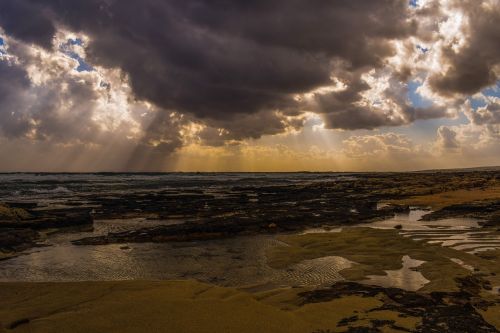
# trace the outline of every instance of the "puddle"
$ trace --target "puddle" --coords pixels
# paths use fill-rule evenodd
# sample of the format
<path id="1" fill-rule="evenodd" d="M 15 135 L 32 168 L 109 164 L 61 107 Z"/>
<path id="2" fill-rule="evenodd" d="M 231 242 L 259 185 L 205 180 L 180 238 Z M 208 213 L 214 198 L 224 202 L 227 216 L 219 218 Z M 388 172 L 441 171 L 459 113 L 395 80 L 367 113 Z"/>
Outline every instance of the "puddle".
<path id="1" fill-rule="evenodd" d="M 342 227 L 336 227 L 338 228 L 332 227 L 325 227 L 321 228 L 311 228 L 306 230 L 299 234 L 304 235 L 309 234 L 328 233 L 338 233 L 342 232 L 344 228 Z"/>
<path id="2" fill-rule="evenodd" d="M 500 235 L 496 230 L 480 228 L 480 220 L 471 218 L 451 218 L 433 221 L 424 221 L 420 220 L 424 215 L 430 213 L 430 210 L 417 209 L 413 209 L 406 213 L 396 214 L 393 218 L 368 224 L 360 225 L 363 226 L 380 229 L 391 229 L 395 228 L 399 229 L 402 236 L 416 241 L 424 241 L 430 244 L 436 244 L 473 254 L 487 250 L 500 248 Z"/>
<path id="3" fill-rule="evenodd" d="M 192 279 L 227 287 L 242 287 L 252 285 L 262 290 L 279 287 L 298 286 L 326 286 L 345 279 L 338 273 L 352 264 L 349 260 L 336 256 L 330 256 L 301 262 L 286 269 L 275 269 L 268 266 L 266 253 L 269 248 L 285 245 L 274 236 L 263 235 L 240 237 L 230 239 L 180 243 L 158 243 L 114 244 L 98 246 L 74 246 L 69 242 L 72 238 L 81 237 L 82 233 L 76 234 L 59 233 L 49 236 L 48 242 L 53 246 L 32 249 L 20 256 L 1 262 L 0 281 L 30 281 L 34 282 L 57 281 L 149 280 L 165 280 Z M 101 233 L 100 223 L 106 231 L 132 227 L 137 223 L 148 223 L 137 219 L 132 219 L 125 221 L 101 221 L 94 232 Z"/>
<path id="4" fill-rule="evenodd" d="M 202 242 L 170 243 L 115 244 L 100 246 L 72 246 L 70 240 L 114 232 L 133 230 L 140 227 L 180 223 L 177 219 L 168 220 L 125 219 L 121 220 L 96 220 L 93 232 L 57 233 L 49 236 L 46 243 L 53 246 L 31 249 L 21 256 L 1 262 L 0 281 L 58 281 L 109 280 L 194 279 L 223 286 L 238 287 L 253 285 L 261 289 L 285 286 L 326 286 L 344 280 L 340 272 L 352 266 L 352 262 L 340 256 L 327 256 L 311 260 L 306 260 L 285 269 L 275 269 L 268 266 L 266 251 L 273 247 L 285 245 L 274 236 L 260 235 Z M 399 233 L 409 240 L 421 240 L 470 252 L 500 248 L 500 234 L 484 229 L 478 229 L 478 221 L 471 219 L 450 219 L 438 221 L 418 221 L 428 210 L 413 210 L 406 214 L 400 214 L 387 220 L 354 226 L 325 227 L 306 230 L 302 234 L 323 233 L 340 233 L 360 226 L 378 229 L 393 229 L 398 225 L 403 226 Z M 429 281 L 415 269 L 425 262 L 412 259 L 410 253 L 403 258 L 403 268 L 387 272 L 382 276 L 368 276 L 365 283 L 388 287 L 396 287 L 412 291 L 420 289 Z M 474 268 L 455 258 L 449 259 L 470 271 Z"/>
<path id="5" fill-rule="evenodd" d="M 455 218 L 432 221 L 421 221 L 420 219 L 425 215 L 430 213 L 430 210 L 417 209 L 413 209 L 406 213 L 401 213 L 397 214 L 392 218 L 367 224 L 365 225 L 373 228 L 388 229 L 392 229 L 397 226 L 401 226 L 402 230 L 411 231 L 432 231 L 438 229 L 439 231 L 448 230 L 466 230 L 479 227 L 478 219 L 466 218 Z"/>
<path id="6" fill-rule="evenodd" d="M 402 268 L 398 270 L 394 270 L 386 271 L 386 276 L 376 275 L 369 275 L 367 280 L 362 281 L 362 283 L 384 287 L 394 287 L 404 289 L 410 291 L 417 291 L 430 282 L 419 272 L 415 270 L 418 267 L 425 263 L 425 261 L 416 260 L 406 255 L 402 259 Z"/>
<path id="7" fill-rule="evenodd" d="M 451 261 L 470 271 L 472 272 L 474 271 L 474 267 L 465 263 L 465 262 L 457 258 L 450 258 Z"/>

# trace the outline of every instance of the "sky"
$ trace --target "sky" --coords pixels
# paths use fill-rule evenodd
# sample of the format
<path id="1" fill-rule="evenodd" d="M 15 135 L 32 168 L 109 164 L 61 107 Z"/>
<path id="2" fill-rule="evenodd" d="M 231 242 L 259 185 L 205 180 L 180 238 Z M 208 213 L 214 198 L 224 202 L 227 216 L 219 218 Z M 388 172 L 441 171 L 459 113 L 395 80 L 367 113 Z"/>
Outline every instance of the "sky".
<path id="1" fill-rule="evenodd" d="M 81 172 L 117 171 L 399 171 L 500 165 L 500 0 L 140 0 L 0 0 L 0 172 L 19 171 Z"/>

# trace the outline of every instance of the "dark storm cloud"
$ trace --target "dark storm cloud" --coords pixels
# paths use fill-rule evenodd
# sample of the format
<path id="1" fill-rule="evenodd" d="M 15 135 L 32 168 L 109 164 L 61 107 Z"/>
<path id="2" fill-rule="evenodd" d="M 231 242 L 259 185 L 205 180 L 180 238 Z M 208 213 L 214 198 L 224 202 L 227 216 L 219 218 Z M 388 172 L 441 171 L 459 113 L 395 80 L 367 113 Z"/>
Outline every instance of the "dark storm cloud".
<path id="1" fill-rule="evenodd" d="M 371 88 L 359 75 L 349 75 L 344 73 L 347 89 L 326 94 L 318 94 L 314 97 L 317 104 L 315 109 L 319 112 L 324 113 L 325 124 L 326 128 L 338 128 L 354 130 L 355 129 L 371 129 L 385 125 L 390 126 L 402 125 L 405 122 L 400 118 L 395 118 L 391 119 L 390 114 L 386 114 L 379 112 L 371 105 L 360 106 L 359 103 L 363 98 L 361 94 Z"/>
<path id="2" fill-rule="evenodd" d="M 394 54 L 389 40 L 407 37 L 416 30 L 416 24 L 408 20 L 408 2 L 404 0 L 380 0 L 376 1 L 354 0 L 267 0 L 239 1 L 217 0 L 142 0 L 81 0 L 67 1 L 45 0 L 1 0 L 0 25 L 10 34 L 20 39 L 47 46 L 56 26 L 60 25 L 77 32 L 81 31 L 90 37 L 91 43 L 86 47 L 90 63 L 110 67 L 118 67 L 128 73 L 136 97 L 150 101 L 164 109 L 188 113 L 206 121 L 223 123 L 228 129 L 245 133 L 237 136 L 257 137 L 263 134 L 277 132 L 284 127 L 279 118 L 270 119 L 277 109 L 288 114 L 296 114 L 299 106 L 293 96 L 331 83 L 330 75 L 335 66 L 342 66 L 347 71 L 364 71 L 382 66 L 386 58 Z M 362 123 L 367 122 L 367 128 L 382 125 L 388 120 L 355 108 L 344 116 L 354 119 L 359 116 Z M 252 119 L 263 112 L 268 112 L 262 121 L 249 121 L 245 128 L 240 119 Z"/>
<path id="3" fill-rule="evenodd" d="M 257 139 L 263 135 L 272 135 L 282 133 L 289 129 L 297 130 L 303 127 L 305 119 L 302 117 L 287 117 L 284 113 L 266 111 L 262 111 L 257 113 L 240 115 L 238 118 L 228 121 L 220 120 L 207 120 L 208 127 L 203 130 L 199 135 L 203 142 L 208 145 L 217 146 L 223 145 L 227 141 L 233 140 L 240 141 L 249 138 Z M 220 129 L 230 129 L 230 131 L 225 131 Z"/>
<path id="4" fill-rule="evenodd" d="M 353 106 L 349 106 L 340 111 L 326 114 L 325 119 L 325 127 L 332 129 L 338 128 L 351 130 L 364 129 L 372 129 L 383 126 L 397 126 L 405 124 L 405 123 L 401 118 L 393 119 L 388 115 L 381 113 L 375 112 L 365 108 Z"/>
<path id="5" fill-rule="evenodd" d="M 401 113 L 390 112 L 382 112 L 376 108 L 365 107 L 361 107 L 354 105 L 349 105 L 338 111 L 325 114 L 325 128 L 335 129 L 336 128 L 352 130 L 365 129 L 369 130 L 385 126 L 399 126 L 412 123 L 416 120 L 441 118 L 446 116 L 447 109 L 443 107 L 416 108 L 406 104 L 402 109 Z"/>
<path id="6" fill-rule="evenodd" d="M 373 129 L 384 126 L 398 126 L 411 123 L 419 119 L 429 119 L 447 117 L 447 108 L 438 106 L 416 107 L 408 100 L 408 86 L 406 82 L 401 80 L 399 75 L 390 78 L 385 89 L 377 93 L 378 102 L 365 101 L 362 95 L 372 87 L 357 73 L 343 73 L 339 74 L 347 88 L 342 90 L 325 94 L 315 94 L 315 112 L 324 113 L 325 128 L 354 130 L 363 129 Z"/>
<path id="7" fill-rule="evenodd" d="M 140 146 L 145 147 L 152 148 L 153 151 L 160 152 L 171 152 L 182 145 L 182 139 L 179 133 L 180 127 L 185 124 L 184 120 L 177 117 L 166 113 L 157 113 L 154 120 L 153 120 L 145 133 L 145 135 L 141 140 Z"/>
<path id="8" fill-rule="evenodd" d="M 30 81 L 25 70 L 6 61 L 0 61 L 0 133 L 8 137 L 16 137 L 24 135 L 30 130 L 29 118 L 22 113 L 24 106 L 22 95 L 20 95 L 30 87 Z"/>
<path id="9" fill-rule="evenodd" d="M 0 3 L 0 26 L 4 28 L 8 34 L 30 43 L 36 43 L 46 48 L 50 48 L 52 43 L 52 39 L 56 31 L 52 21 L 47 15 L 46 8 L 31 1 L 19 0 L 2 0 Z"/>
<path id="10" fill-rule="evenodd" d="M 491 2 L 489 6 L 487 1 L 468 0 L 466 1 L 455 1 L 455 6 L 464 12 L 470 23 L 466 29 L 467 38 L 466 43 L 459 51 L 453 49 L 453 43 L 446 45 L 444 49 L 443 65 L 448 65 L 451 67 L 442 75 L 437 75 L 431 78 L 431 83 L 432 87 L 443 95 L 462 94 L 468 95 L 476 93 L 482 89 L 495 83 L 498 79 L 498 69 L 495 74 L 495 67 L 500 65 L 500 30 L 498 27 L 500 20 L 500 7 Z"/>

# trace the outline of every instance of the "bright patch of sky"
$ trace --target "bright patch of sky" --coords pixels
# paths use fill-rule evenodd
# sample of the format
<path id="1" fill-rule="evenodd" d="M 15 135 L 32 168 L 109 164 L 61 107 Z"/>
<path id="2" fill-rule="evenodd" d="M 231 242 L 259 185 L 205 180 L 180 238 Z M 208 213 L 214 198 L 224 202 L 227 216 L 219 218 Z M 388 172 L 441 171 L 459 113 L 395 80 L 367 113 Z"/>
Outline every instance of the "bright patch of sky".
<path id="1" fill-rule="evenodd" d="M 470 103 L 472 108 L 475 109 L 477 109 L 486 106 L 487 104 L 485 100 L 481 98 L 476 98 L 470 97 L 469 100 Z"/>
<path id="2" fill-rule="evenodd" d="M 93 67 L 86 62 L 79 54 L 72 50 L 71 46 L 78 46 L 82 47 L 84 44 L 82 40 L 78 38 L 74 39 L 70 39 L 65 43 L 60 46 L 60 50 L 66 55 L 73 59 L 75 59 L 78 63 L 76 70 L 79 72 L 89 71 L 93 71 Z"/>
<path id="3" fill-rule="evenodd" d="M 408 82 L 408 98 L 412 105 L 412 106 L 422 108 L 428 107 L 432 106 L 433 102 L 423 97 L 418 93 L 418 89 L 422 84 L 422 83 L 416 80 L 412 80 Z"/>
<path id="4" fill-rule="evenodd" d="M 456 126 L 468 124 L 469 122 L 468 118 L 461 112 L 457 118 L 444 118 L 436 119 L 418 120 L 413 123 L 406 126 L 382 128 L 380 132 L 391 132 L 405 135 L 411 139 L 418 144 L 428 144 L 434 141 L 429 138 L 435 138 L 438 128 L 442 126 Z"/>
<path id="5" fill-rule="evenodd" d="M 424 47 L 420 45 L 418 45 L 415 47 L 423 53 L 426 54 L 429 50 L 429 48 Z"/>
<path id="6" fill-rule="evenodd" d="M 79 38 L 74 38 L 76 39 L 69 39 L 68 42 L 70 45 L 75 45 L 82 46 L 84 45 L 83 41 Z"/>
<path id="7" fill-rule="evenodd" d="M 482 91 L 482 93 L 486 96 L 500 97 L 500 81 L 498 81 L 494 86 L 487 88 Z"/>
<path id="8" fill-rule="evenodd" d="M 2 55 L 6 55 L 7 53 L 5 49 L 5 43 L 4 39 L 0 36 L 0 56 Z"/>
<path id="9" fill-rule="evenodd" d="M 73 59 L 77 60 L 79 62 L 79 66 L 75 69 L 79 72 L 88 71 L 93 71 L 93 67 L 87 63 L 81 58 L 78 56 Z"/>
<path id="10" fill-rule="evenodd" d="M 413 7 L 417 7 L 419 6 L 418 1 L 419 0 L 410 0 L 409 3 L 410 6 Z"/>
<path id="11" fill-rule="evenodd" d="M 481 94 L 485 96 L 486 98 L 479 97 L 480 98 L 470 97 L 469 99 L 472 108 L 475 109 L 488 105 L 487 101 L 486 99 L 489 97 L 495 97 L 500 98 L 500 81 L 498 81 L 495 85 L 487 88 L 481 91 Z"/>

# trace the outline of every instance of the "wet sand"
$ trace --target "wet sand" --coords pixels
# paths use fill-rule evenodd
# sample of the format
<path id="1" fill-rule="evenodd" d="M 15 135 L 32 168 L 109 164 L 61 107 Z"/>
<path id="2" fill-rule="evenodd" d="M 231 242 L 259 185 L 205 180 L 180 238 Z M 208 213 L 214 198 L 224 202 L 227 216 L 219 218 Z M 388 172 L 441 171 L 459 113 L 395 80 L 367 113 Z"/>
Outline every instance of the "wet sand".
<path id="1" fill-rule="evenodd" d="M 265 247 L 265 263 L 271 271 L 278 271 L 301 278 L 302 284 L 295 287 L 281 275 L 281 283 L 289 287 L 279 288 L 273 284 L 246 286 L 240 281 L 235 284 L 240 288 L 229 288 L 192 280 L 174 281 L 141 281 L 33 283 L 0 283 L 0 317 L 4 332 L 257 332 L 352 332 L 357 326 L 377 332 L 429 332 L 434 328 L 459 322 L 464 331 L 453 327 L 442 332 L 495 332 L 500 328 L 497 318 L 500 302 L 494 287 L 500 284 L 499 250 L 487 251 L 484 258 L 442 245 L 408 239 L 405 229 L 399 230 L 389 226 L 395 221 L 385 221 L 368 228 L 361 226 L 344 228 L 340 230 L 277 236 L 274 245 Z M 233 242 L 243 247 L 257 243 L 250 237 L 247 244 L 238 239 L 206 242 L 213 252 L 215 243 L 220 242 L 219 256 L 226 252 L 227 246 Z M 404 226 L 414 232 L 430 232 L 424 224 L 419 230 L 417 221 L 408 221 Z M 341 261 L 346 265 L 338 267 L 332 282 L 321 283 L 328 280 L 328 271 Z M 208 266 L 222 259 L 214 255 L 198 268 Z M 477 226 L 473 221 L 465 220 L 469 228 Z M 231 272 L 222 273 L 222 267 L 217 276 L 231 276 Z M 245 271 L 241 276 L 252 277 L 251 271 Z M 117 245 L 104 245 L 99 247 L 108 249 Z M 345 279 L 359 283 L 337 282 Z M 468 232 L 456 225 L 456 230 Z M 481 326 L 480 330 L 466 330 Z M 222 279 L 215 284 L 225 284 Z M 317 283 L 320 277 L 327 279 Z"/>
<path id="2" fill-rule="evenodd" d="M 368 312 L 383 303 L 375 297 L 367 298 L 356 296 L 348 296 L 318 304 L 295 305 L 299 299 L 297 295 L 298 290 L 283 289 L 261 294 L 251 294 L 234 289 L 217 287 L 192 281 L 136 282 L 91 282 L 69 283 L 20 283 L 0 284 L 0 316 L 4 332 L 124 332 L 205 332 L 209 333 L 232 332 L 315 332 L 338 331 L 337 324 L 343 319 L 357 314 L 360 318 L 360 325 L 376 318 L 383 318 L 395 320 L 397 324 L 408 329 L 414 328 L 419 319 L 409 317 L 403 318 L 393 311 Z"/>

